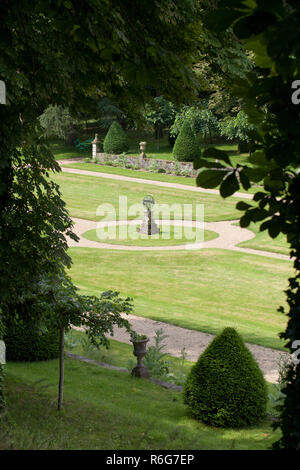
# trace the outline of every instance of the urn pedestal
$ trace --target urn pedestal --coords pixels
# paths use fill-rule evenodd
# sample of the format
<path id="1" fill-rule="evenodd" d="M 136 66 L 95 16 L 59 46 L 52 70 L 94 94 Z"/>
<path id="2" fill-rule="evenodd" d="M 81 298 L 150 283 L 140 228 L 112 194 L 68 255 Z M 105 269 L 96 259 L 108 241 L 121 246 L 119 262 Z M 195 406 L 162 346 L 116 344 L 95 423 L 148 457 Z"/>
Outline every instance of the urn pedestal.
<path id="1" fill-rule="evenodd" d="M 131 372 L 132 376 L 145 378 L 149 378 L 150 374 L 147 368 L 144 366 L 142 361 L 147 351 L 146 352 L 147 343 L 149 340 L 147 337 L 146 339 L 136 340 L 130 340 L 133 344 L 134 348 L 133 354 L 137 357 L 137 366 L 134 367 Z"/>

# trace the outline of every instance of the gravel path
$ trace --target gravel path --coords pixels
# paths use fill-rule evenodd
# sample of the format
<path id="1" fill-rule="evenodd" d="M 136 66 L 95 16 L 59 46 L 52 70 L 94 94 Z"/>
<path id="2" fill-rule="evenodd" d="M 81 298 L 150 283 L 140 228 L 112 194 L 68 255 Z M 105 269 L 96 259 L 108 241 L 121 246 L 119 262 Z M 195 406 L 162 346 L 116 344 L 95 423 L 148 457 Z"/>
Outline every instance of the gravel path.
<path id="1" fill-rule="evenodd" d="M 241 248 L 235 245 L 254 238 L 255 234 L 250 230 L 234 225 L 237 221 L 206 222 L 201 226 L 206 230 L 210 230 L 216 232 L 219 236 L 212 240 L 206 242 L 189 244 L 164 246 L 140 246 L 118 245 L 87 240 L 81 236 L 87 231 L 99 227 L 142 223 L 139 221 L 121 221 L 99 222 L 84 220 L 86 219 L 72 218 L 75 224 L 73 230 L 77 234 L 80 239 L 78 243 L 68 238 L 68 246 L 74 246 L 131 251 L 164 251 L 190 249 L 215 248 L 226 249 L 264 256 L 279 259 L 289 260 L 289 257 L 281 254 L 245 248 Z M 185 226 L 200 227 L 202 224 L 192 221 L 184 221 Z M 161 220 L 162 224 L 170 223 L 172 225 L 181 225 L 181 221 L 171 221 Z"/>
<path id="2" fill-rule="evenodd" d="M 191 361 L 195 361 L 213 339 L 214 335 L 183 328 L 166 323 L 132 315 L 127 317 L 135 330 L 141 334 L 145 334 L 150 337 L 149 345 L 154 344 L 155 331 L 161 328 L 168 337 L 164 341 L 166 345 L 165 351 L 176 357 L 180 357 L 182 349 L 185 348 L 186 358 Z M 197 249 L 204 248 L 221 248 L 275 258 L 289 260 L 289 257 L 279 254 L 235 246 L 244 241 L 250 240 L 256 234 L 233 224 L 238 221 L 223 221 L 219 222 L 204 223 L 204 228 L 218 233 L 219 238 L 193 246 Z M 181 245 L 157 247 L 150 247 L 119 245 L 90 241 L 83 238 L 82 234 L 87 231 L 102 226 L 121 224 L 126 224 L 126 221 L 100 223 L 83 219 L 73 218 L 75 224 L 74 231 L 80 238 L 78 244 L 69 238 L 68 242 L 69 246 L 101 248 L 118 250 L 139 251 L 170 250 L 179 250 L 186 249 L 187 245 Z M 281 356 L 288 353 L 252 344 L 245 343 L 257 361 L 267 381 L 275 383 L 278 379 L 278 363 Z M 62 171 L 66 172 L 138 183 L 215 194 L 219 194 L 218 190 L 211 190 L 179 184 L 148 180 L 90 171 L 72 169 L 64 167 Z M 131 345 L 129 335 L 124 329 L 115 328 L 113 338 Z M 235 193 L 235 197 L 251 199 L 253 195 L 241 193 Z M 78 159 L 59 161 L 60 165 L 79 161 Z M 176 225 L 181 223 L 178 221 L 172 221 Z M 195 226 L 195 222 L 190 223 Z"/>
<path id="3" fill-rule="evenodd" d="M 214 337 L 214 335 L 205 333 L 199 331 L 186 329 L 166 323 L 132 315 L 126 316 L 132 325 L 133 329 L 139 333 L 147 335 L 150 339 L 148 345 L 154 344 L 155 331 L 159 329 L 163 329 L 164 333 L 169 336 L 163 341 L 166 346 L 164 351 L 175 357 L 180 357 L 182 349 L 185 348 L 186 356 L 187 360 L 196 361 L 201 353 L 203 352 Z M 275 383 L 278 379 L 278 363 L 281 356 L 286 353 L 269 348 L 252 344 L 245 343 L 257 361 L 266 379 L 270 382 Z M 130 344 L 130 335 L 123 329 L 115 328 L 113 338 L 117 340 Z"/>

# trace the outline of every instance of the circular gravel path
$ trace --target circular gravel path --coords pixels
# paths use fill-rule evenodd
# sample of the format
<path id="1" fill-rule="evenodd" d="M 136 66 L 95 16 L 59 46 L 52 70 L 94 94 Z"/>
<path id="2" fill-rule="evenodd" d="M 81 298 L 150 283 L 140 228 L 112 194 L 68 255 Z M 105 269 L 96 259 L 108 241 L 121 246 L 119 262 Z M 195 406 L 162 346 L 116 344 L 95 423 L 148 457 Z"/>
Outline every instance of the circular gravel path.
<path id="1" fill-rule="evenodd" d="M 97 222 L 74 218 L 74 231 L 79 237 L 78 243 L 68 238 L 69 246 L 100 248 L 117 250 L 140 251 L 171 250 L 214 248 L 226 249 L 268 257 L 289 260 L 290 258 L 284 255 L 247 248 L 242 248 L 235 245 L 256 237 L 253 232 L 235 225 L 236 220 L 228 221 L 204 223 L 204 228 L 218 233 L 218 238 L 199 244 L 156 247 L 149 247 L 120 245 L 91 241 L 82 237 L 83 233 L 101 226 L 127 224 L 127 221 Z M 149 345 L 154 344 L 155 331 L 162 328 L 167 337 L 165 341 L 166 346 L 165 351 L 176 357 L 180 357 L 182 349 L 185 348 L 187 360 L 195 361 L 215 336 L 202 332 L 183 328 L 166 323 L 132 315 L 127 317 L 135 330 L 141 334 L 146 334 L 150 339 Z M 247 343 L 247 346 L 254 356 L 268 381 L 275 383 L 278 379 L 278 363 L 282 355 L 287 353 L 257 345 Z M 207 190 L 202 188 L 192 187 L 180 184 L 163 182 L 103 173 L 67 168 L 61 168 L 66 172 L 139 183 L 215 194 L 219 194 L 218 190 Z M 125 329 L 115 328 L 114 333 L 114 339 L 130 344 L 130 338 Z M 251 199 L 253 195 L 241 193 L 235 193 L 235 197 Z M 72 163 L 71 159 L 58 162 L 61 164 Z M 169 223 L 180 224 L 180 221 L 172 221 Z M 194 227 L 196 222 L 190 222 Z M 128 223 L 137 223 L 131 221 Z"/>

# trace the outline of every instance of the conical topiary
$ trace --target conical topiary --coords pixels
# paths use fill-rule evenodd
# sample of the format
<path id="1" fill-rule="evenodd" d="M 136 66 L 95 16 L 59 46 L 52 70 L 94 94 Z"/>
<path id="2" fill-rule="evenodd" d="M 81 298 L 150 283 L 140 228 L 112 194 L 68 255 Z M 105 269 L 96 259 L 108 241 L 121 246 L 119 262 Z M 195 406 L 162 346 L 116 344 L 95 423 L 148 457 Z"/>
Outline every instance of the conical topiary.
<path id="1" fill-rule="evenodd" d="M 225 328 L 210 344 L 200 357 L 188 376 L 184 389 L 184 402 L 190 407 L 192 415 L 206 424 L 223 427 L 239 427 L 253 425 L 265 416 L 267 403 L 267 389 L 263 375 L 257 363 L 239 335 L 233 328 Z"/>
<path id="2" fill-rule="evenodd" d="M 201 152 L 199 144 L 193 131 L 188 121 L 185 119 L 181 128 L 173 148 L 173 155 L 176 160 L 183 161 L 194 161 L 196 157 L 199 157 Z"/>
<path id="3" fill-rule="evenodd" d="M 129 150 L 129 141 L 127 136 L 118 122 L 114 121 L 111 125 L 104 140 L 103 144 L 104 152 L 111 154 L 120 154 Z"/>

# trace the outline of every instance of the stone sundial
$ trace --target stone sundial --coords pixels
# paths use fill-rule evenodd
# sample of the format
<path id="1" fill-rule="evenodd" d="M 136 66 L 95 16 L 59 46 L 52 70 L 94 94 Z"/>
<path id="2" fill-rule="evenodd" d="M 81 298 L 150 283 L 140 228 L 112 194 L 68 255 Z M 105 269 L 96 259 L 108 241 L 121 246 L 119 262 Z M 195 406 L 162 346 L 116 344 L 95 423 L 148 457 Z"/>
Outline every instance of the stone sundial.
<path id="1" fill-rule="evenodd" d="M 159 228 L 155 222 L 153 216 L 153 208 L 155 204 L 155 201 L 152 195 L 148 195 L 143 198 L 143 199 L 142 203 L 144 207 L 144 219 L 139 229 L 139 232 L 144 234 L 151 235 L 160 233 L 160 229 Z"/>

